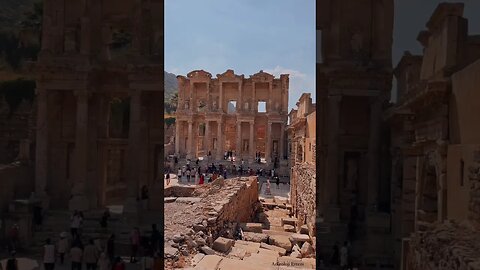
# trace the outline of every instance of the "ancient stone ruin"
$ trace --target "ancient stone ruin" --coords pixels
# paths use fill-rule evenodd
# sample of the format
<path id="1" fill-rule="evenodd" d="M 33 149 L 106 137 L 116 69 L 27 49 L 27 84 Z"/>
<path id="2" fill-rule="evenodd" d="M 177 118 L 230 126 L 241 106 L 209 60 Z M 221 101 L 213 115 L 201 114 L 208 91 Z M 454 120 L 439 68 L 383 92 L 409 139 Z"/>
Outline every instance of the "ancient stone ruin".
<path id="1" fill-rule="evenodd" d="M 166 261 L 165 268 L 170 269 L 176 267 L 182 268 L 191 267 L 195 269 L 272 269 L 275 265 L 296 264 L 299 269 L 315 269 L 314 248 L 314 240 L 308 234 L 308 230 L 296 232 L 295 227 L 296 219 L 290 218 L 291 206 L 285 201 L 281 202 L 270 199 L 259 199 L 257 177 L 240 177 L 227 179 L 219 178 L 208 184 L 197 186 L 175 186 L 165 189 L 165 251 Z M 291 229 L 286 232 L 283 227 Z"/>
<path id="2" fill-rule="evenodd" d="M 228 70 L 222 74 L 217 74 L 217 78 L 212 78 L 211 74 L 202 70 L 195 70 L 184 76 L 177 76 L 179 84 L 179 98 L 176 115 L 176 123 L 175 154 L 180 158 L 195 159 L 199 157 L 207 157 L 210 151 L 212 160 L 223 160 L 224 151 L 234 151 L 237 162 L 243 160 L 253 164 L 257 153 L 269 164 L 286 160 L 286 139 L 285 132 L 287 121 L 289 80 L 286 74 L 276 78 L 272 75 L 262 71 L 247 78 L 243 75 L 236 75 L 233 70 Z"/>

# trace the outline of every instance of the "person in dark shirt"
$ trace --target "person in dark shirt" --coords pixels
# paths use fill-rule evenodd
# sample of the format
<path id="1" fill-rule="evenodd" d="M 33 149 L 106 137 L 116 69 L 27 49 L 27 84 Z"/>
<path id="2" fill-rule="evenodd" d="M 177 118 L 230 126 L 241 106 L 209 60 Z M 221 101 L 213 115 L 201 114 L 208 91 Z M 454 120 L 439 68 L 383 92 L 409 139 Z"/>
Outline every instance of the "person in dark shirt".
<path id="1" fill-rule="evenodd" d="M 157 226 L 156 224 L 152 224 L 152 230 L 150 239 L 152 250 L 156 252 L 159 248 L 159 242 L 161 237 L 160 233 L 157 228 Z"/>
<path id="2" fill-rule="evenodd" d="M 115 257 L 114 255 L 115 255 L 114 249 L 115 245 L 114 243 L 115 239 L 115 235 L 113 233 L 109 238 L 107 242 L 107 253 L 110 260 L 110 262 L 114 262 L 113 261 Z"/>
<path id="3" fill-rule="evenodd" d="M 16 252 L 14 249 L 11 253 L 11 258 L 7 260 L 6 266 L 6 270 L 19 270 L 18 267 L 18 262 L 16 258 Z"/>

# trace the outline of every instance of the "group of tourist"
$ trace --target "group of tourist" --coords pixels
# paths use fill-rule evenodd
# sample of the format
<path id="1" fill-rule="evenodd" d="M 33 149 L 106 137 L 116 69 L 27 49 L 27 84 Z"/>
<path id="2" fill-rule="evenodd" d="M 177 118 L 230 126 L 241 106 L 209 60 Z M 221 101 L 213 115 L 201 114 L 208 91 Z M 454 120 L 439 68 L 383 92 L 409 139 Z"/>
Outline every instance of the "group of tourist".
<path id="1" fill-rule="evenodd" d="M 349 242 L 345 241 L 342 247 L 339 247 L 339 243 L 337 241 L 334 245 L 333 248 L 332 258 L 331 256 L 330 264 L 334 266 L 340 266 L 341 269 L 344 270 L 352 269 L 353 265 L 352 259 L 350 253 L 351 255 L 351 246 Z"/>
<path id="2" fill-rule="evenodd" d="M 75 211 L 71 217 L 71 240 L 66 232 L 62 232 L 56 246 L 50 239 L 46 239 L 44 247 L 43 260 L 45 270 L 54 270 L 57 260 L 62 266 L 67 256 L 70 258 L 72 270 L 81 270 L 84 264 L 87 270 L 125 270 L 126 265 L 122 258 L 115 253 L 115 234 L 111 234 L 105 244 L 99 239 L 89 239 L 87 245 L 83 246 L 81 229 L 84 219 L 83 213 L 79 211 Z M 139 228 L 135 227 L 130 234 L 130 240 L 131 250 L 130 263 L 141 263 L 141 270 L 152 270 L 163 269 L 163 261 L 160 255 L 160 246 L 161 234 L 157 228 L 156 224 L 152 224 L 152 230 L 150 236 L 142 235 Z M 100 224 L 102 228 L 107 228 L 108 221 L 110 214 L 107 209 L 100 219 Z M 16 267 L 15 251 L 12 252 L 11 268 L 6 268 L 9 270 L 20 270 Z M 144 257 L 139 258 L 140 250 Z"/>

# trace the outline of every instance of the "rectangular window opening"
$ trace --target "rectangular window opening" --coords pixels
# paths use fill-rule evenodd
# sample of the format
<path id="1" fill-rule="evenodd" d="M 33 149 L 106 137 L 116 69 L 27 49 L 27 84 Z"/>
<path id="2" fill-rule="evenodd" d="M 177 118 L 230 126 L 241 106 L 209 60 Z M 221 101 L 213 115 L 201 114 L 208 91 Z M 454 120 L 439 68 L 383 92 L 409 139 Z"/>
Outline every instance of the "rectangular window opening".
<path id="1" fill-rule="evenodd" d="M 237 101 L 235 100 L 230 100 L 228 103 L 228 114 L 232 114 L 236 113 L 237 109 Z"/>
<path id="2" fill-rule="evenodd" d="M 258 101 L 257 110 L 258 113 L 266 113 L 266 102 L 264 101 Z"/>

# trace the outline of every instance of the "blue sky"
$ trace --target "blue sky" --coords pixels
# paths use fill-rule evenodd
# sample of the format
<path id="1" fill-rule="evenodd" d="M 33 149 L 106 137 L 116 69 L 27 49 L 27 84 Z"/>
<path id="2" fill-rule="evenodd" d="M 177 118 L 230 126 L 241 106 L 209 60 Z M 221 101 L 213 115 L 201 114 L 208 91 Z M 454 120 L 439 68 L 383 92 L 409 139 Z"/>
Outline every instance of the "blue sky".
<path id="1" fill-rule="evenodd" d="M 189 72 L 196 69 L 203 69 L 215 75 L 232 68 L 236 73 L 248 76 L 263 70 L 278 76 L 282 73 L 290 73 L 290 84 L 289 107 L 293 108 L 301 94 L 306 92 L 312 93 L 312 97 L 315 101 L 315 40 L 315 1 L 311 0 L 194 0 L 165 0 L 165 71 L 180 75 L 185 75 Z"/>

